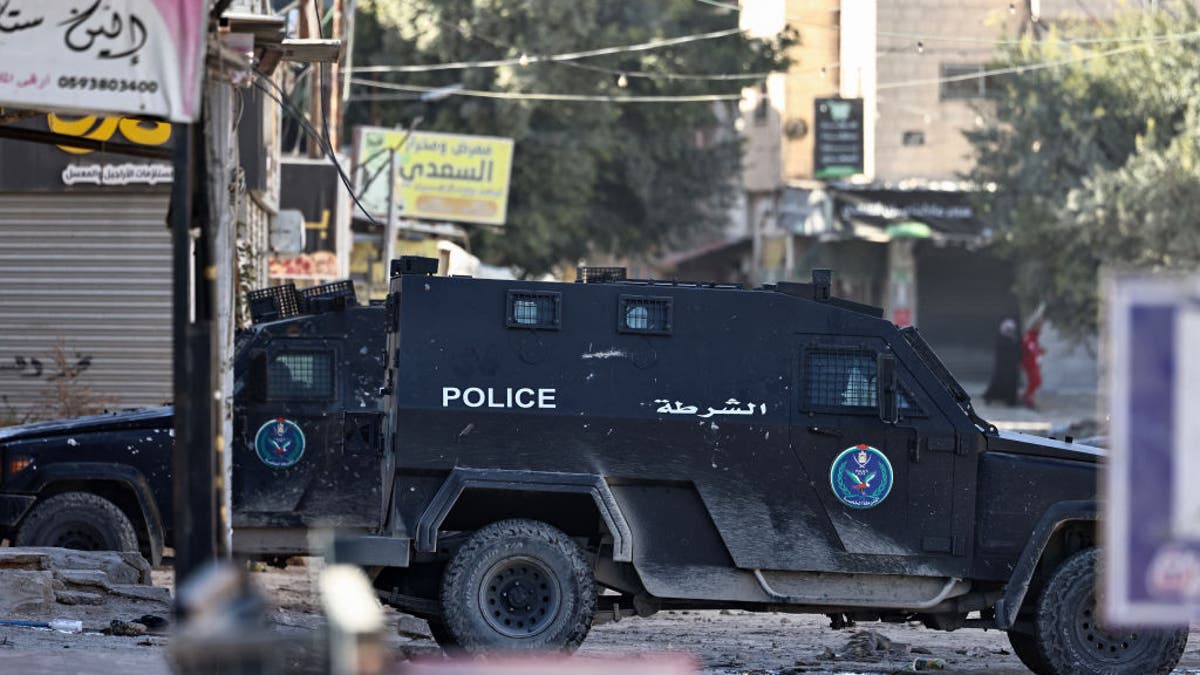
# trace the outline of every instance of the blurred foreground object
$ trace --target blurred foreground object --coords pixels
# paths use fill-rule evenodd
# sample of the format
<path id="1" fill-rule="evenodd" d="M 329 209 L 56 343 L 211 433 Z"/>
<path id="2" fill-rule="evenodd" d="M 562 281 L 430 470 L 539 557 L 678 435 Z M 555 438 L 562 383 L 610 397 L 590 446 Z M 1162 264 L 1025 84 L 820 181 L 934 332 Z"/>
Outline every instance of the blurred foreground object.
<path id="1" fill-rule="evenodd" d="M 1106 537 L 1108 541 L 1104 594 L 1107 620 L 1120 625 L 1165 625 L 1186 623 L 1197 616 L 1196 608 L 1200 598 L 1200 492 L 1193 481 L 1200 472 L 1200 341 L 1200 276 L 1115 276 L 1108 281 L 1108 369 L 1111 423 L 1111 468 L 1107 476 Z"/>
<path id="2" fill-rule="evenodd" d="M 366 575 L 361 568 L 351 565 L 337 564 L 327 568 L 321 573 L 320 586 L 322 605 L 329 621 L 330 653 L 331 674 L 336 675 L 373 675 L 382 671 L 384 660 L 382 637 L 384 624 L 382 608 Z"/>
<path id="3" fill-rule="evenodd" d="M 582 657 L 565 657 L 559 655 L 516 658 L 490 659 L 484 661 L 461 659 L 407 662 L 394 671 L 399 675 L 614 675 L 695 675 L 699 672 L 688 658 L 681 656 L 658 656 L 594 659 Z"/>
<path id="4" fill-rule="evenodd" d="M 173 671 L 182 675 L 221 673 L 225 675 L 277 675 L 285 672 L 284 653 L 290 645 L 268 628 L 264 601 L 243 570 L 231 564 L 212 563 L 196 571 L 187 583 L 178 589 L 178 605 L 183 623 L 170 648 L 169 658 Z"/>

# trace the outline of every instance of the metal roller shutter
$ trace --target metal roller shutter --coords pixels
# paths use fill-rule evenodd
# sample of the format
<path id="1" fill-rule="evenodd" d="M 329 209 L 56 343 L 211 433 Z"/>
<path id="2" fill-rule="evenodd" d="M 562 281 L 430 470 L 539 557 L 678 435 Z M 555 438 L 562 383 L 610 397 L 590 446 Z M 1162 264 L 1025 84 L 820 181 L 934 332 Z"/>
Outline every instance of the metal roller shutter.
<path id="1" fill-rule="evenodd" d="M 0 194 L 0 397 L 0 418 L 51 415 L 48 403 L 62 385 L 62 369 L 55 359 L 56 346 L 61 344 L 69 367 L 82 371 L 75 383 L 118 408 L 163 404 L 170 399 L 172 387 L 171 324 L 171 237 L 165 225 L 169 194 L 140 194 Z"/>

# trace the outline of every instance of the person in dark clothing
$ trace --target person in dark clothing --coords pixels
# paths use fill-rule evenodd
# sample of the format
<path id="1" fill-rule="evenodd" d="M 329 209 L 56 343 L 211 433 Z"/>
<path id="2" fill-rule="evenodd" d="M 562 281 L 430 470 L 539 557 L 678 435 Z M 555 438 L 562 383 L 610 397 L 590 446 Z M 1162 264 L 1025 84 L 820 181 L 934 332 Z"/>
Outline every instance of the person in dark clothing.
<path id="1" fill-rule="evenodd" d="M 999 402 L 1015 407 L 1018 403 L 1018 393 L 1021 352 L 1020 336 L 1016 320 L 1010 317 L 1001 321 L 995 345 L 993 373 L 987 389 L 983 395 L 985 403 Z"/>

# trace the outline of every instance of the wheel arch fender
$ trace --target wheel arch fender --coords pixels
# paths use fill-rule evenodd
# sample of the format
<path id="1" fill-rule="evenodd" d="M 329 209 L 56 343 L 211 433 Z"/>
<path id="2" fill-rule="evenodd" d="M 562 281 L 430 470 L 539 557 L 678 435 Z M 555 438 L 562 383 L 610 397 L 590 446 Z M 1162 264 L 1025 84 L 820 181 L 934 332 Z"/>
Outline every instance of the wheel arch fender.
<path id="1" fill-rule="evenodd" d="M 55 486 L 65 483 L 98 483 L 113 484 L 134 496 L 140 514 L 130 514 L 139 516 L 145 527 L 152 565 L 161 561 L 165 544 L 165 531 L 162 519 L 148 481 L 136 468 L 124 464 L 97 462 L 61 462 L 39 467 L 37 480 L 32 487 L 39 497 L 55 491 Z"/>
<path id="2" fill-rule="evenodd" d="M 1048 545 L 1055 536 L 1073 523 L 1084 523 L 1092 527 L 1098 519 L 1097 502 L 1090 500 L 1069 500 L 1056 503 L 1048 507 L 1036 524 L 1014 566 L 1002 597 L 995 605 L 997 629 L 1006 630 L 1014 625 Z"/>
<path id="3" fill-rule="evenodd" d="M 464 494 L 473 490 L 510 491 L 528 493 L 588 495 L 613 540 L 613 559 L 617 562 L 632 562 L 632 531 L 609 487 L 601 476 L 594 474 L 514 470 L 479 469 L 459 467 L 453 469 L 426 507 L 416 523 L 415 549 L 420 552 L 433 552 L 437 550 L 438 530 Z"/>

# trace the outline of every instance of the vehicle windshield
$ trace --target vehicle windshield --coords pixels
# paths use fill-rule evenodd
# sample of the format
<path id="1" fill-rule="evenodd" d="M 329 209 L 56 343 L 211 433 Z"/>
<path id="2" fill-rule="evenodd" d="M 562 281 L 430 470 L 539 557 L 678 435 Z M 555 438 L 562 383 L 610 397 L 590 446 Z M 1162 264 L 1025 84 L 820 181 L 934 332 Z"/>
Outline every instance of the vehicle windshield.
<path id="1" fill-rule="evenodd" d="M 955 401 L 972 420 L 976 424 L 986 431 L 994 431 L 994 426 L 979 417 L 973 407 L 970 396 L 952 375 L 948 369 L 915 327 L 910 326 L 900 329 L 901 334 L 918 355 L 926 366 Z"/>

